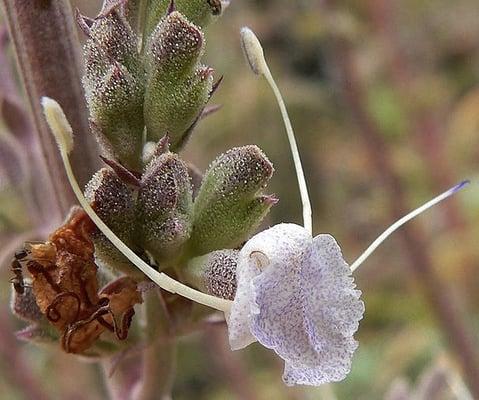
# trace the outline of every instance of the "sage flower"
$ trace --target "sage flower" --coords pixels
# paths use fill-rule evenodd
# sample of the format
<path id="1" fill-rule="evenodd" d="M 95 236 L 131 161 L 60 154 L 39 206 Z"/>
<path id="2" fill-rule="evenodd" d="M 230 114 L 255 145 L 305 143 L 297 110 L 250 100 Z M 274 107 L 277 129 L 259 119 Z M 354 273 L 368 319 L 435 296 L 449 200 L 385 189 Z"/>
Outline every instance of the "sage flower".
<path id="1" fill-rule="evenodd" d="M 273 350 L 286 361 L 283 379 L 287 385 L 300 384 L 318 385 L 328 382 L 343 380 L 350 370 L 352 357 L 358 345 L 353 336 L 364 313 L 364 304 L 360 299 L 361 292 L 356 290 L 349 266 L 344 260 L 337 242 L 332 236 L 324 234 L 313 237 L 303 227 L 293 224 L 279 224 L 251 238 L 240 252 L 236 275 L 238 285 L 234 302 L 227 318 L 231 348 L 238 350 L 257 340 L 264 346 Z"/>

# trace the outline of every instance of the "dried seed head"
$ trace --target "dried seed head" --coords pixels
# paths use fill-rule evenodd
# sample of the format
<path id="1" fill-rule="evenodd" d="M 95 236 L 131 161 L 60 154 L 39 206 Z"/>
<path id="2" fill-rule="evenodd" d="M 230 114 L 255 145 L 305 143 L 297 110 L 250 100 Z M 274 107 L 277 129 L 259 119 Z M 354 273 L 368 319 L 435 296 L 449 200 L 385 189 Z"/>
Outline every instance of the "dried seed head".
<path id="1" fill-rule="evenodd" d="M 49 236 L 49 241 L 42 243 L 36 243 L 28 245 L 29 257 L 25 264 L 32 278 L 32 288 L 34 297 L 39 310 L 60 334 L 62 348 L 69 353 L 83 353 L 91 347 L 105 330 L 111 330 L 121 340 L 125 338 L 134 312 L 133 305 L 142 301 L 136 287 L 136 283 L 130 278 L 122 278 L 123 283 L 114 285 L 110 291 L 103 290 L 100 297 L 98 290 L 97 267 L 94 262 L 93 253 L 93 244 L 90 238 L 94 227 L 83 209 L 74 208 L 64 224 Z M 44 332 L 46 327 L 41 325 L 20 333 L 24 339 L 35 340 Z"/>
<path id="2" fill-rule="evenodd" d="M 216 159 L 206 173 L 194 206 L 194 224 L 191 239 L 191 245 L 195 254 L 204 254 L 214 250 L 225 248 L 233 248 L 241 244 L 250 235 L 277 200 L 273 196 L 258 195 L 271 177 L 273 172 L 273 166 L 260 149 L 256 146 L 246 146 L 230 150 Z"/>
<path id="3" fill-rule="evenodd" d="M 233 300 L 235 295 L 237 286 L 236 277 L 236 270 L 239 251 L 235 250 L 218 250 L 210 253 L 204 256 L 198 257 L 190 260 L 184 272 L 186 279 L 192 284 L 209 294 L 228 300 Z"/>
<path id="4" fill-rule="evenodd" d="M 168 152 L 154 156 L 148 165 L 142 178 L 140 191 L 138 199 L 138 204 L 144 248 L 150 252 L 157 261 L 173 256 L 189 237 L 191 229 L 192 199 L 192 189 L 187 166 L 176 154 Z"/>

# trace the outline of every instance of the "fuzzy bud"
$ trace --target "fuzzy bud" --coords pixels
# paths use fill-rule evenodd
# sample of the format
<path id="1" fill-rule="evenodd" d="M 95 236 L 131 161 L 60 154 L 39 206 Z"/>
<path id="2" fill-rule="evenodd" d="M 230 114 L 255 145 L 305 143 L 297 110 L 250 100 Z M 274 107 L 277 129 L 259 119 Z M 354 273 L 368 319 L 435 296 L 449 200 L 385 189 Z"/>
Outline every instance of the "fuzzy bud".
<path id="1" fill-rule="evenodd" d="M 177 151 L 184 142 L 190 128 L 199 117 L 209 98 L 213 87 L 213 71 L 210 67 L 200 66 L 199 61 L 204 51 L 204 39 L 203 34 L 199 28 L 190 22 L 179 12 L 172 12 L 160 22 L 150 38 L 146 54 L 147 80 L 145 98 L 145 122 L 147 129 L 148 140 L 157 141 L 167 132 L 171 138 L 172 151 Z"/>
<path id="2" fill-rule="evenodd" d="M 85 66 L 85 75 L 83 81 L 87 95 L 91 92 L 100 78 L 106 74 L 109 68 L 114 61 L 124 65 L 130 72 L 135 73 L 139 68 L 139 59 L 137 49 L 138 43 L 138 39 L 126 20 L 113 8 L 108 14 L 95 20 L 89 28 L 88 37 L 84 48 Z"/>
<path id="3" fill-rule="evenodd" d="M 146 168 L 141 181 L 141 186 L 138 201 L 139 216 L 144 249 L 150 252 L 157 262 L 177 255 L 179 250 L 189 237 L 191 230 L 192 198 L 192 190 L 187 165 L 175 154 L 168 152 L 162 154 L 155 155 Z"/>
<path id="4" fill-rule="evenodd" d="M 229 248 L 235 248 L 248 238 L 271 208 L 277 201 L 273 196 L 257 195 L 272 176 L 274 170 L 271 163 L 257 146 L 251 145 L 232 149 L 217 158 L 211 165 L 205 176 L 194 206 L 194 225 L 190 242 L 193 254 L 204 254 L 214 250 Z"/>
<path id="5" fill-rule="evenodd" d="M 237 286 L 236 275 L 236 271 L 239 251 L 235 250 L 219 250 L 200 257 L 190 260 L 187 266 L 183 272 L 184 276 L 188 282 L 199 289 L 211 295 L 229 300 L 233 300 L 235 295 Z"/>
<path id="6" fill-rule="evenodd" d="M 89 37 L 85 46 L 85 74 L 83 82 L 92 125 L 101 145 L 107 143 L 108 150 L 112 151 L 114 156 L 125 165 L 136 170 L 141 170 L 140 162 L 144 127 L 143 110 L 144 79 L 137 49 L 137 38 L 123 15 L 115 8 L 106 4 L 102 15 L 93 22 L 88 32 Z"/>
<path id="7" fill-rule="evenodd" d="M 170 0 L 149 1 L 149 6 L 147 14 L 146 29 L 147 34 L 150 34 L 155 28 L 162 17 L 175 10 L 180 12 L 194 24 L 201 27 L 205 27 L 221 14 L 223 10 L 225 2 L 220 0 L 176 0 L 173 2 Z"/>
<path id="8" fill-rule="evenodd" d="M 120 64 L 114 64 L 108 70 L 101 82 L 93 91 L 91 96 L 87 98 L 89 106 L 91 119 L 98 133 L 104 136 L 108 141 L 116 159 L 131 169 L 139 171 L 141 169 L 140 165 L 142 148 L 142 137 L 144 128 L 143 111 L 143 85 Z"/>
<path id="9" fill-rule="evenodd" d="M 46 320 L 37 304 L 32 288 L 29 286 L 25 286 L 23 295 L 14 290 L 13 289 L 10 306 L 13 313 L 18 317 L 26 321 L 33 322 L 38 322 L 42 320 Z"/>
<path id="10" fill-rule="evenodd" d="M 135 224 L 135 205 L 132 190 L 123 182 L 118 177 L 110 168 L 103 168 L 96 173 L 87 185 L 85 191 L 85 196 L 101 219 L 111 228 L 116 235 L 130 247 L 135 248 L 134 243 L 134 239 L 136 231 Z M 136 269 L 100 231 L 96 231 L 91 235 L 95 246 L 95 257 L 100 264 L 107 266 L 113 270 L 119 270 L 130 274 L 136 272 Z"/>

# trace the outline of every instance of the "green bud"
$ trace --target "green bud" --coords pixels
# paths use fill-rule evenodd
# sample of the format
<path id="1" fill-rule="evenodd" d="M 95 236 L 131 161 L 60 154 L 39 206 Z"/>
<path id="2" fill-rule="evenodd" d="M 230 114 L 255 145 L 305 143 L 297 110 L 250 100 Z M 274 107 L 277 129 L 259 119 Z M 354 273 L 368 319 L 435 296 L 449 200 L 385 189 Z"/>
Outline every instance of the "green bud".
<path id="1" fill-rule="evenodd" d="M 186 268 L 183 271 L 183 275 L 187 282 L 191 284 L 200 290 L 214 296 L 220 297 L 229 300 L 233 300 L 237 289 L 236 272 L 239 250 L 218 250 L 210 253 L 204 256 L 194 258 L 189 261 Z"/>
<path id="2" fill-rule="evenodd" d="M 150 38 L 146 54 L 147 79 L 144 109 L 145 120 L 148 140 L 157 141 L 168 132 L 171 139 L 172 150 L 177 151 L 185 141 L 185 137 L 189 134 L 190 128 L 199 117 L 209 99 L 213 86 L 213 72 L 211 68 L 199 65 L 200 58 L 204 51 L 204 37 L 200 29 L 190 22 L 180 12 L 172 12 L 160 22 Z"/>
<path id="3" fill-rule="evenodd" d="M 164 15 L 173 10 L 176 10 L 180 12 L 196 25 L 201 27 L 205 27 L 213 21 L 218 16 L 222 13 L 225 3 L 220 0 L 176 0 L 173 2 L 170 0 L 157 0 L 153 1 L 150 1 L 147 9 L 146 34 L 148 35 L 154 30 L 158 23 Z"/>
<path id="4" fill-rule="evenodd" d="M 104 6 L 103 14 L 93 22 L 90 28 L 86 23 L 82 26 L 89 36 L 85 46 L 85 74 L 83 81 L 93 129 L 99 137 L 99 143 L 113 153 L 114 157 L 126 166 L 135 170 L 141 170 L 141 155 L 144 125 L 143 113 L 144 77 L 143 69 L 140 65 L 137 47 L 137 38 L 122 13 L 118 10 L 119 6 L 112 8 L 107 2 Z"/>
<path id="5" fill-rule="evenodd" d="M 143 85 L 120 64 L 110 66 L 107 73 L 87 98 L 92 122 L 96 131 L 106 139 L 115 158 L 129 168 L 137 171 L 141 170 L 141 157 L 144 125 L 143 114 Z"/>
<path id="6" fill-rule="evenodd" d="M 101 219 L 105 222 L 116 235 L 132 249 L 136 250 L 135 241 L 136 230 L 135 213 L 135 204 L 133 196 L 133 190 L 120 180 L 116 174 L 108 168 L 103 168 L 95 174 L 86 187 L 85 192 L 85 196 Z M 95 246 L 95 255 L 97 262 L 108 267 L 115 272 L 121 271 L 130 275 L 137 274 L 137 270 L 101 232 L 97 231 L 92 235 L 92 239 Z"/>
<path id="7" fill-rule="evenodd" d="M 217 158 L 211 165 L 206 173 L 194 205 L 194 217 L 193 230 L 190 240 L 190 250 L 192 254 L 204 254 L 216 250 L 237 247 L 250 236 L 270 209 L 278 200 L 272 196 L 258 194 L 271 177 L 274 170 L 271 163 L 257 146 L 251 145 L 232 149 Z"/>
<path id="8" fill-rule="evenodd" d="M 85 75 L 83 81 L 87 95 L 93 90 L 97 83 L 107 72 L 110 66 L 115 62 L 119 63 L 125 66 L 132 74 L 136 74 L 140 67 L 137 47 L 138 45 L 138 38 L 126 20 L 116 9 L 113 9 L 105 15 L 93 21 L 91 25 L 85 24 L 85 30 L 88 36 L 87 40 L 84 47 L 85 69 Z"/>
<path id="9" fill-rule="evenodd" d="M 156 154 L 146 168 L 141 181 L 141 186 L 138 201 L 139 218 L 144 249 L 148 251 L 157 262 L 177 256 L 182 246 L 190 236 L 192 212 L 192 190 L 187 165 L 174 153 L 167 152 L 163 154 Z"/>

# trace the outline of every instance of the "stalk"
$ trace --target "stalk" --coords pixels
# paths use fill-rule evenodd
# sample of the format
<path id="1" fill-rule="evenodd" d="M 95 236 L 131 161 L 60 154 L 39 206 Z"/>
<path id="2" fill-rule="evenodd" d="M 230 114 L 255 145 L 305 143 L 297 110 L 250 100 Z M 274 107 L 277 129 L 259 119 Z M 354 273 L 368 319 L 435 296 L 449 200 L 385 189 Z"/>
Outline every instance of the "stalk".
<path id="1" fill-rule="evenodd" d="M 89 134 L 88 116 L 81 85 L 81 66 L 80 46 L 76 33 L 70 3 L 65 0 L 2 0 L 2 6 L 14 47 L 19 71 L 29 103 L 43 160 L 47 170 L 48 182 L 44 182 L 57 195 L 52 206 L 64 215 L 75 202 L 75 198 L 71 190 L 52 136 L 44 119 L 39 99 L 46 95 L 58 99 L 80 137 L 72 157 L 76 172 L 82 185 L 88 181 L 96 165 L 96 147 L 93 136 Z"/>

